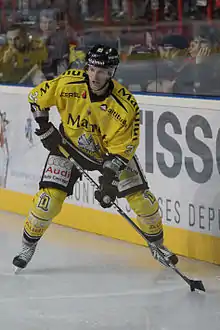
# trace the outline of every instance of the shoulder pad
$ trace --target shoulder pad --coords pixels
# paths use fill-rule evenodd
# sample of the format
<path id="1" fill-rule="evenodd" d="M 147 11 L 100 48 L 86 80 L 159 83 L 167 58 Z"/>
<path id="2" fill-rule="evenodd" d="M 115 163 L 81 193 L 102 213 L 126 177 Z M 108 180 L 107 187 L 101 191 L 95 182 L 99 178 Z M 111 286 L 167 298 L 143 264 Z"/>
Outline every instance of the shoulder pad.
<path id="1" fill-rule="evenodd" d="M 122 85 L 117 82 L 114 81 L 115 88 L 114 89 L 113 93 L 126 107 L 131 106 L 128 108 L 132 108 L 135 112 L 139 110 L 139 107 L 137 102 L 133 94 L 126 89 L 128 88 L 126 88 Z"/>

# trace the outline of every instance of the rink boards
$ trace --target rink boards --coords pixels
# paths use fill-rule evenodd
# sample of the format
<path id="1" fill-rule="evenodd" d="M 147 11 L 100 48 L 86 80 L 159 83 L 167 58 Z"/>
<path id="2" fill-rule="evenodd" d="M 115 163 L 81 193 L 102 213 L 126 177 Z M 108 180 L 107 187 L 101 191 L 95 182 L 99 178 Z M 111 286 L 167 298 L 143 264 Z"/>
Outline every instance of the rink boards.
<path id="1" fill-rule="evenodd" d="M 220 190 L 219 186 L 220 172 L 220 133 L 219 126 L 220 120 L 219 101 L 209 99 L 179 98 L 136 95 L 142 113 L 141 130 L 141 142 L 137 153 L 149 183 L 151 189 L 158 197 L 165 227 L 166 244 L 177 253 L 194 258 L 220 264 Z M 5 113 L 1 122 L 4 142 L 0 144 L 0 184 L 5 187 L 0 190 L 0 209 L 23 214 L 27 213 L 31 205 L 32 196 L 38 188 L 38 184 L 47 154 L 33 133 L 35 128 L 27 101 L 28 88 L 1 86 L 1 113 Z M 130 225 L 113 210 L 103 211 L 94 199 L 94 190 L 85 179 L 75 185 L 72 197 L 67 200 L 60 215 L 53 221 L 60 224 L 144 245 L 143 239 L 139 237 Z M 133 219 L 134 215 L 124 200 L 119 200 L 120 204 Z M 59 119 L 55 110 L 51 108 L 51 120 L 58 125 Z M 94 173 L 94 178 L 97 179 L 99 173 Z"/>

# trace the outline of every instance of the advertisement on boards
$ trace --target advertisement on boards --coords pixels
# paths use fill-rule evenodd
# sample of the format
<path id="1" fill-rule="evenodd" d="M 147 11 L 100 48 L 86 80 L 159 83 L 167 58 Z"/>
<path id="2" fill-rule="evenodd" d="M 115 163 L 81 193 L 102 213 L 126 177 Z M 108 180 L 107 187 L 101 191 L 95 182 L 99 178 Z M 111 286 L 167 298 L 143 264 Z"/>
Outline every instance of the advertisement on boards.
<path id="1" fill-rule="evenodd" d="M 187 229 L 220 237 L 220 191 L 219 187 L 220 173 L 220 129 L 219 125 L 220 119 L 220 113 L 217 109 L 207 108 L 196 106 L 190 106 L 190 99 L 187 106 L 182 105 L 181 100 L 179 100 L 179 106 L 173 105 L 174 101 L 170 98 L 167 105 L 140 103 L 140 106 L 143 111 L 143 119 L 142 126 L 144 127 L 139 150 L 139 157 L 151 189 L 158 197 L 164 222 L 168 225 Z"/>
<path id="2" fill-rule="evenodd" d="M 0 187 L 5 188 L 6 186 L 8 172 L 9 158 L 9 152 L 7 134 L 7 127 L 9 123 L 6 112 L 1 112 L 0 110 Z"/>
<path id="3" fill-rule="evenodd" d="M 7 123 L 4 127 L 3 136 L 3 145 L 1 149 L 0 163 L 3 168 L 1 186 L 11 190 L 29 194 L 32 194 L 36 191 L 38 182 L 40 177 L 40 171 L 44 164 L 44 158 L 46 155 L 46 151 L 42 149 L 38 140 L 34 133 L 35 124 L 28 106 L 27 99 L 27 94 L 28 92 L 26 88 L 19 88 L 20 93 L 12 93 L 12 87 L 9 87 L 9 92 L 1 92 L 1 112 L 6 113 L 6 117 Z M 3 169 L 5 168 L 7 163 L 7 171 Z"/>

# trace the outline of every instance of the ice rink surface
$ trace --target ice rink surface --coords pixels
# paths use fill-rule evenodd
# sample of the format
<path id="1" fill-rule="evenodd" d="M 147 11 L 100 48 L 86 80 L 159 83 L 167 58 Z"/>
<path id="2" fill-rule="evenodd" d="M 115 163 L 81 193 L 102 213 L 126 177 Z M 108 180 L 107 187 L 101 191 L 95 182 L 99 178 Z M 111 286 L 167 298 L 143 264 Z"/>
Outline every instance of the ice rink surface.
<path id="1" fill-rule="evenodd" d="M 23 218 L 17 215 L 0 212 L 0 330 L 85 330 L 89 329 L 110 330 L 220 330 L 220 268 L 207 263 L 181 258 L 179 268 L 193 279 L 201 279 L 206 287 L 207 293 L 190 292 L 184 281 L 171 270 L 165 269 L 153 260 L 149 252 L 145 247 L 129 244 L 100 236 L 81 232 L 55 225 L 51 226 L 40 243 L 34 258 L 27 269 L 18 275 L 13 274 L 11 261 L 20 247 L 23 222 Z"/>

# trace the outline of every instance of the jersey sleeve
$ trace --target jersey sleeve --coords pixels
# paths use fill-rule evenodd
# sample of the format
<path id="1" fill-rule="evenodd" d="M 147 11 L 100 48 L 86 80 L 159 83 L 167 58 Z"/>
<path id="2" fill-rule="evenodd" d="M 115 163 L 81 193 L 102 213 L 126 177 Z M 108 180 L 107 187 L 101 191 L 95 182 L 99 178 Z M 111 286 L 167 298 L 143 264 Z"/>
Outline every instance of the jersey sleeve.
<path id="1" fill-rule="evenodd" d="M 50 107 L 56 105 L 57 94 L 58 84 L 60 77 L 59 77 L 52 80 L 43 82 L 34 88 L 32 90 L 29 94 L 28 96 L 28 100 L 30 104 L 31 110 L 33 114 L 34 119 L 40 124 L 41 123 L 48 122 L 49 118 L 49 113 Z"/>
<path id="2" fill-rule="evenodd" d="M 28 96 L 28 100 L 30 104 L 34 104 L 38 106 L 39 110 L 44 110 L 49 108 L 52 106 L 56 105 L 56 93 L 57 87 L 59 80 L 60 79 L 56 78 L 55 79 L 47 81 L 45 81 L 40 84 L 32 89 Z"/>
<path id="3" fill-rule="evenodd" d="M 125 126 L 121 127 L 111 140 L 109 141 L 108 148 L 108 152 L 112 154 L 116 154 L 120 156 L 129 161 L 134 155 L 139 144 L 140 134 L 140 112 L 139 107 L 135 109 L 131 108 L 132 115 L 129 116 L 127 123 Z"/>

